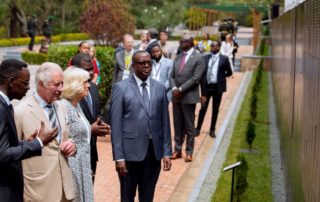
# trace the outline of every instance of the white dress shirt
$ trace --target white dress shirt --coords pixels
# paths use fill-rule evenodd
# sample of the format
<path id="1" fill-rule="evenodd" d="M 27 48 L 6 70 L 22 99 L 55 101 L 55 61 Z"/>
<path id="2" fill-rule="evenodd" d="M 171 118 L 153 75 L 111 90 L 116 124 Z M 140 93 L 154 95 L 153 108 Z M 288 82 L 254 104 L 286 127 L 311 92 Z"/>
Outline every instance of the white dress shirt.
<path id="1" fill-rule="evenodd" d="M 213 84 L 217 83 L 217 79 L 218 69 L 219 59 L 220 53 L 216 53 L 218 54 L 212 54 L 212 56 L 209 61 L 208 65 L 207 80 L 208 84 Z M 213 63 L 214 60 L 214 65 Z"/>

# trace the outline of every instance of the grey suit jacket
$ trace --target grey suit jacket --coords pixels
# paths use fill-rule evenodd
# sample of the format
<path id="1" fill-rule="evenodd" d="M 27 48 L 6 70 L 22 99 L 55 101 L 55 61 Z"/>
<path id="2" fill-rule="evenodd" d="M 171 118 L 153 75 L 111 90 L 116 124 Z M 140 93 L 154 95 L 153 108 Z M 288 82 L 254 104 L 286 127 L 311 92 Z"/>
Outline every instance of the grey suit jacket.
<path id="1" fill-rule="evenodd" d="M 168 102 L 166 96 L 166 91 L 164 86 L 158 82 L 150 78 L 150 106 L 148 110 L 144 102 L 133 74 L 128 79 L 118 82 L 112 87 L 111 107 L 110 111 L 112 134 L 111 136 L 114 160 L 124 159 L 126 161 L 141 161 L 145 158 L 148 148 L 149 138 L 148 127 L 151 133 L 155 157 L 159 160 L 164 156 L 171 156 L 172 152 L 170 126 L 168 107 Z"/>
<path id="2" fill-rule="evenodd" d="M 178 99 L 172 96 L 172 102 L 175 103 L 180 102 L 186 104 L 194 104 L 200 101 L 199 92 L 199 84 L 205 69 L 205 63 L 202 57 L 198 52 L 194 50 L 187 61 L 183 70 L 179 73 L 180 62 L 181 64 L 182 53 L 175 58 L 172 71 L 170 75 L 170 85 L 173 89 L 173 87 L 182 88 L 182 92 L 183 96 Z"/>
<path id="3" fill-rule="evenodd" d="M 167 97 L 169 102 L 170 101 L 172 96 L 172 93 L 169 81 L 169 79 L 172 69 L 173 65 L 173 61 L 171 59 L 165 58 L 163 55 L 160 62 L 160 65 L 159 72 L 155 72 L 155 69 L 156 63 L 157 62 L 153 61 L 152 68 L 152 72 L 156 74 L 159 74 L 159 79 L 158 81 L 165 86 L 167 93 Z"/>
<path id="4" fill-rule="evenodd" d="M 116 83 L 117 82 L 122 80 L 124 69 L 125 71 L 125 50 L 122 50 L 118 52 L 115 57 L 115 61 L 116 61 L 113 74 L 112 84 Z M 132 68 L 130 66 L 130 72 L 132 72 Z"/>

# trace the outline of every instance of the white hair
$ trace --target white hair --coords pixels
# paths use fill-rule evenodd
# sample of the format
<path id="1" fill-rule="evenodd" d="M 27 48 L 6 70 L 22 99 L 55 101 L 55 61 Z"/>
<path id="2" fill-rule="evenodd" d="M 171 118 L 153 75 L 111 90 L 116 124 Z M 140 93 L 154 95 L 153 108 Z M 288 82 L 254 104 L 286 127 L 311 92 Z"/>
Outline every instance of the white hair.
<path id="1" fill-rule="evenodd" d="M 39 81 L 42 81 L 45 87 L 52 78 L 53 73 L 56 72 L 63 72 L 63 71 L 59 65 L 55 63 L 51 62 L 46 62 L 42 64 L 41 64 L 38 69 L 35 75 L 36 88 L 38 89 Z"/>

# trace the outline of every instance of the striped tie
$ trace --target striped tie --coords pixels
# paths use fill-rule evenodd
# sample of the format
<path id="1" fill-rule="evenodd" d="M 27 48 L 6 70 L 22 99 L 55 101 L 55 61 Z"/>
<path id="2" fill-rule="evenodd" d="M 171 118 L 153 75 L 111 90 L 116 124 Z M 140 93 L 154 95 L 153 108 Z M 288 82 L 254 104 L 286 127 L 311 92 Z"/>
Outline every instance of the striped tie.
<path id="1" fill-rule="evenodd" d="M 60 131 L 59 126 L 57 120 L 56 114 L 53 106 L 51 105 L 50 105 L 45 106 L 49 109 L 49 121 L 53 129 L 54 128 L 58 127 L 58 132 L 59 130 L 57 137 L 56 137 L 58 142 L 60 142 Z"/>

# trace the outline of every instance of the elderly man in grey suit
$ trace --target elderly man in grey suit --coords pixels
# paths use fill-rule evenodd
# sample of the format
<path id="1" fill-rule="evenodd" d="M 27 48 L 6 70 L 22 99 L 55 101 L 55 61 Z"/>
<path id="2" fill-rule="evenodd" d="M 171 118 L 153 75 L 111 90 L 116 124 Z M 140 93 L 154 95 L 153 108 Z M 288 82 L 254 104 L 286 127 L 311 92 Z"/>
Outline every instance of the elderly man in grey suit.
<path id="1" fill-rule="evenodd" d="M 171 167 L 171 162 L 170 158 L 172 154 L 171 142 L 170 125 L 168 109 L 168 102 L 166 96 L 166 90 L 164 86 L 153 79 L 149 77 L 151 73 L 151 56 L 145 51 L 137 51 L 133 56 L 133 64 L 134 74 L 130 75 L 128 79 L 114 84 L 112 91 L 111 106 L 110 117 L 111 115 L 112 139 L 112 146 L 116 169 L 119 176 L 121 192 L 121 201 L 134 201 L 135 194 L 138 186 L 139 197 L 139 201 L 152 201 L 155 188 L 161 168 L 161 159 L 163 159 L 163 170 L 168 171 Z"/>
<path id="2" fill-rule="evenodd" d="M 133 36 L 129 34 L 125 34 L 123 37 L 123 47 L 124 49 L 116 53 L 115 60 L 116 61 L 114 69 L 112 82 L 113 84 L 117 82 L 125 79 L 129 77 L 129 76 L 132 71 L 131 66 L 132 60 L 132 56 L 135 51 L 135 49 L 133 49 L 133 45 L 134 39 L 133 41 Z"/>
<path id="3" fill-rule="evenodd" d="M 193 48 L 193 38 L 189 35 L 184 35 L 180 42 L 180 46 L 183 51 L 183 53 L 179 55 L 175 58 L 174 65 L 170 77 L 170 84 L 172 88 L 173 95 L 172 99 L 173 107 L 174 127 L 175 133 L 174 137 L 175 145 L 175 150 L 172 156 L 172 159 L 176 159 L 182 157 L 181 149 L 186 135 L 186 151 L 185 162 L 191 162 L 193 153 L 195 134 L 195 128 L 194 124 L 195 118 L 195 111 L 196 103 L 200 101 L 199 92 L 199 84 L 203 73 L 205 69 L 205 64 L 203 59 L 199 53 Z"/>
<path id="4" fill-rule="evenodd" d="M 163 56 L 163 52 L 159 44 L 154 44 L 151 48 L 151 55 L 153 60 L 152 63 L 152 72 L 151 77 L 156 80 L 158 81 L 165 86 L 167 91 L 167 95 L 168 101 L 170 101 L 172 96 L 172 93 L 171 88 L 169 82 L 170 73 L 171 73 L 173 65 L 173 61 Z"/>

